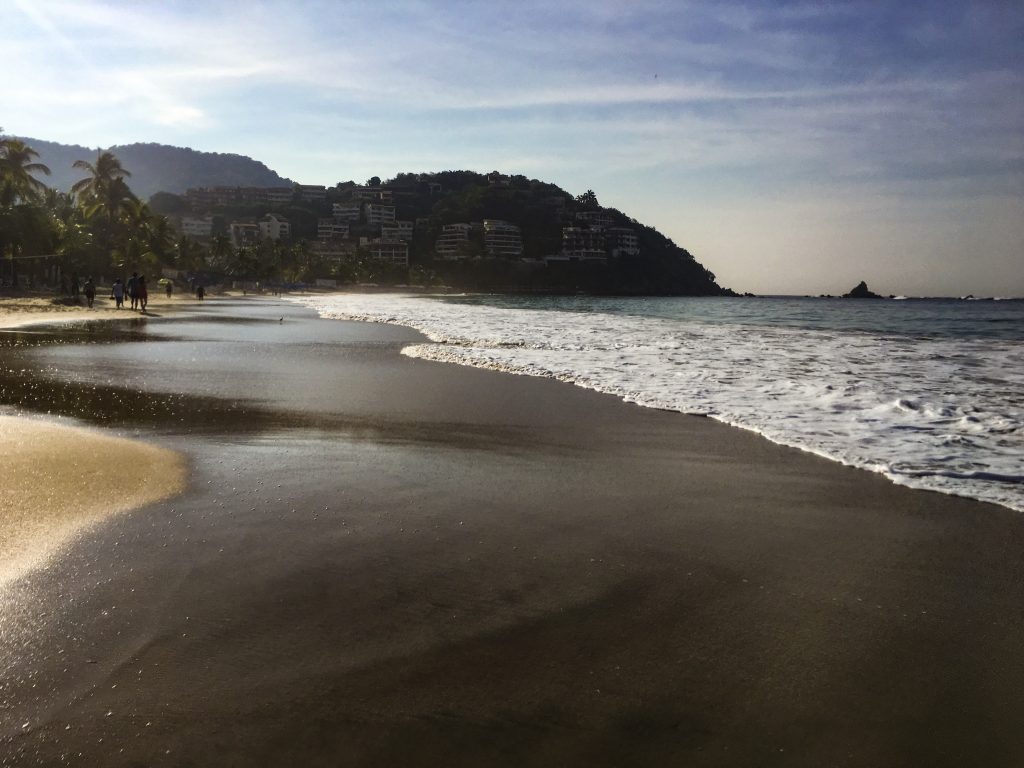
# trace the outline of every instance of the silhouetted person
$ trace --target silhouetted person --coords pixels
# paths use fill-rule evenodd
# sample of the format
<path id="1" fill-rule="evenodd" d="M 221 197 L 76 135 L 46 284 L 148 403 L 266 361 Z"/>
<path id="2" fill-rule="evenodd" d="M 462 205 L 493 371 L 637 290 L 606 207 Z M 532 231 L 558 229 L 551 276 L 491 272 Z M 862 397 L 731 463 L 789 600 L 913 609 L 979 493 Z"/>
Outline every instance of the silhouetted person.
<path id="1" fill-rule="evenodd" d="M 131 277 L 128 278 L 126 285 L 128 296 L 130 300 L 130 308 L 134 310 L 137 308 L 138 302 L 137 289 L 139 277 L 137 273 L 133 272 Z"/>
<path id="2" fill-rule="evenodd" d="M 125 287 L 120 278 L 116 278 L 111 291 L 111 296 L 115 301 L 116 309 L 122 309 L 124 301 Z"/>
<path id="3" fill-rule="evenodd" d="M 166 296 L 168 299 L 172 298 L 173 290 L 173 283 L 169 280 L 166 284 Z"/>
<path id="4" fill-rule="evenodd" d="M 201 302 L 204 298 L 205 294 L 205 290 L 204 286 L 199 282 L 196 286 L 196 295 Z"/>
<path id="5" fill-rule="evenodd" d="M 136 287 L 137 298 L 140 309 L 144 314 L 148 303 L 148 290 L 145 275 L 139 277 Z"/>
<path id="6" fill-rule="evenodd" d="M 93 307 L 96 291 L 95 286 L 91 277 L 88 277 L 83 286 L 83 291 L 89 308 Z"/>

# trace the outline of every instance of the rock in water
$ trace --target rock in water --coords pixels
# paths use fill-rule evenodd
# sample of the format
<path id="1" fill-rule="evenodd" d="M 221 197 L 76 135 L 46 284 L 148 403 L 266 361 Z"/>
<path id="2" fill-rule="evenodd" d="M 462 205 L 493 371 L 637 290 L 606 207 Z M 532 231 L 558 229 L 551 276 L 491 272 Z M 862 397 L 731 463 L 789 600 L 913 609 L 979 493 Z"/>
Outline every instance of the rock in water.
<path id="1" fill-rule="evenodd" d="M 847 293 L 843 295 L 843 298 L 883 298 L 883 297 L 870 291 L 865 281 L 861 281 L 857 286 Z"/>

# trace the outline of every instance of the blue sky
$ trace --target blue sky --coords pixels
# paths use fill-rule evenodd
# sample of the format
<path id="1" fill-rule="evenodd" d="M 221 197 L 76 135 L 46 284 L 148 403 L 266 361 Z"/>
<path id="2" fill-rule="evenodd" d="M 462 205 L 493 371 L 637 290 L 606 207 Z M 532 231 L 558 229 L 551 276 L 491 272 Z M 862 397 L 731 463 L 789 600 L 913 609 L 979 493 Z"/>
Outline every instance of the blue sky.
<path id="1" fill-rule="evenodd" d="M 592 187 L 603 202 L 658 228 L 690 251 L 729 287 L 761 293 L 838 293 L 864 279 L 880 293 L 1024 295 L 1024 5 L 1018 2 L 958 3 L 549 2 L 124 2 L 7 0 L 0 46 L 18 74 L 0 80 L 0 125 L 9 133 L 90 146 L 146 141 L 249 155 L 299 182 L 328 184 L 408 171 L 496 169 L 551 181 L 576 194 Z"/>

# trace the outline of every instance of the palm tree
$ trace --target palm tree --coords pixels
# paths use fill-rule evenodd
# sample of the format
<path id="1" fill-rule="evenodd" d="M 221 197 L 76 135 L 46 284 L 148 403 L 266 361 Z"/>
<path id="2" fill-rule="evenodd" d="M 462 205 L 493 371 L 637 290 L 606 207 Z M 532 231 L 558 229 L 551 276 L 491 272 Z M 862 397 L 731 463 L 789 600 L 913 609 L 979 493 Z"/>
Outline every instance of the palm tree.
<path id="1" fill-rule="evenodd" d="M 40 201 L 48 187 L 32 175 L 38 173 L 49 175 L 51 170 L 45 165 L 34 161 L 38 156 L 37 152 L 20 140 L 11 138 L 1 138 L 0 143 L 0 206 L 8 208 L 19 202 L 32 203 Z"/>
<path id="2" fill-rule="evenodd" d="M 33 160 L 39 156 L 37 152 L 20 140 L 12 138 L 0 138 L 0 257 L 10 250 L 11 257 L 10 272 L 12 284 L 17 280 L 13 257 L 17 251 L 26 247 L 38 249 L 44 248 L 52 233 L 48 230 L 45 214 L 39 206 L 47 187 L 31 174 L 38 173 L 50 175 L 50 168 Z"/>
<path id="3" fill-rule="evenodd" d="M 115 262 L 115 266 L 131 269 L 138 267 L 150 268 L 155 265 L 157 258 L 152 249 L 154 228 L 158 219 L 154 216 L 146 203 L 134 198 L 126 199 L 122 197 L 120 202 L 121 208 L 121 215 L 118 221 L 119 227 L 118 249 L 111 254 Z M 115 188 L 121 180 L 117 180 L 111 185 L 111 189 Z"/>
<path id="4" fill-rule="evenodd" d="M 75 183 L 71 188 L 71 192 L 87 199 L 102 200 L 107 196 L 108 188 L 117 180 L 132 176 L 121 164 L 120 160 L 111 152 L 106 151 L 99 154 L 95 165 L 83 160 L 76 160 L 72 167 L 87 171 L 89 175 Z"/>
<path id="5" fill-rule="evenodd" d="M 44 207 L 49 216 L 50 224 L 54 234 L 55 253 L 60 257 L 60 265 L 63 272 L 69 274 L 79 270 L 86 270 L 87 265 L 85 260 L 92 248 L 92 229 L 82 210 L 75 206 L 73 196 L 60 190 L 49 189 L 45 194 Z"/>
<path id="6" fill-rule="evenodd" d="M 95 164 L 82 160 L 75 161 L 73 167 L 87 171 L 89 175 L 72 185 L 71 190 L 77 197 L 86 219 L 94 221 L 94 242 L 106 256 L 105 261 L 120 260 L 114 250 L 119 241 L 127 250 L 129 238 L 120 225 L 120 220 L 127 206 L 136 199 L 125 181 L 130 174 L 114 154 L 104 151 L 99 154 Z M 94 272 L 97 265 L 95 261 L 91 267 Z"/>
<path id="7" fill-rule="evenodd" d="M 230 271 L 234 254 L 232 250 L 231 242 L 227 235 L 223 234 L 219 234 L 213 237 L 210 249 L 211 264 L 221 271 Z"/>

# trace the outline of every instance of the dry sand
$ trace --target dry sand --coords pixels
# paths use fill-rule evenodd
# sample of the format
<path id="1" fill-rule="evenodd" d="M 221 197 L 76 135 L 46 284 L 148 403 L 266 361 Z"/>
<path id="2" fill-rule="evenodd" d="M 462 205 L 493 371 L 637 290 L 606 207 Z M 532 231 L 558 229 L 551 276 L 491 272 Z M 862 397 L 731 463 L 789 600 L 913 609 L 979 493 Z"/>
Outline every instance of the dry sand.
<path id="1" fill-rule="evenodd" d="M 175 495 L 185 487 L 186 469 L 184 457 L 167 449 L 71 427 L 31 419 L 0 415 L 0 443 L 3 447 L 3 458 L 0 464 L 0 587 L 42 563 L 59 549 L 79 530 L 105 517 Z"/>
<path id="2" fill-rule="evenodd" d="M 123 315 L 123 311 L 119 313 L 111 306 L 95 304 L 93 310 L 83 306 L 56 304 L 50 299 L 39 297 L 26 297 L 22 298 L 0 298 L 0 328 L 11 328 L 40 323 L 55 323 L 97 319 L 113 316 Z"/>

